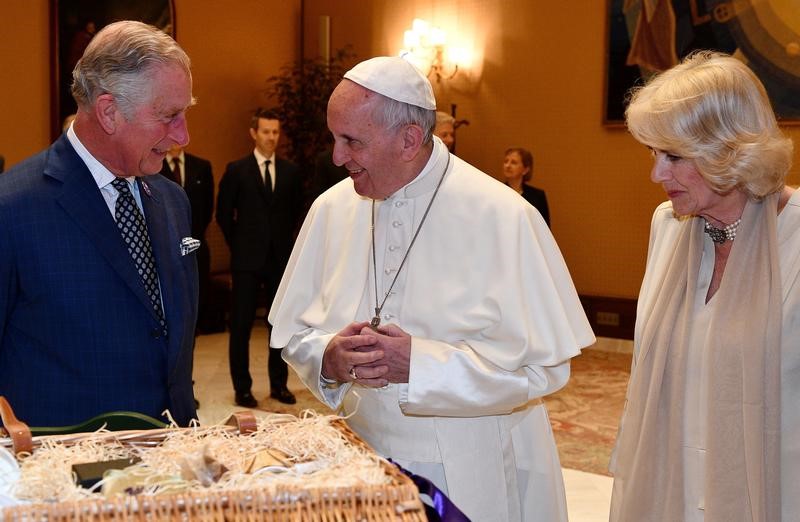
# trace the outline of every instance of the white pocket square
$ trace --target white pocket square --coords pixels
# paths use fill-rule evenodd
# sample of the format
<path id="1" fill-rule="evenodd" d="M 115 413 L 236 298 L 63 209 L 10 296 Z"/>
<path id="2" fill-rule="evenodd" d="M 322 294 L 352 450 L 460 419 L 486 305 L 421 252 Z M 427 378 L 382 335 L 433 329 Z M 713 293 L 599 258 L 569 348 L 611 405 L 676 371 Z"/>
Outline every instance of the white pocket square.
<path id="1" fill-rule="evenodd" d="M 180 245 L 180 251 L 182 256 L 185 256 L 193 252 L 198 249 L 201 244 L 201 241 L 190 237 L 186 237 L 181 240 Z"/>

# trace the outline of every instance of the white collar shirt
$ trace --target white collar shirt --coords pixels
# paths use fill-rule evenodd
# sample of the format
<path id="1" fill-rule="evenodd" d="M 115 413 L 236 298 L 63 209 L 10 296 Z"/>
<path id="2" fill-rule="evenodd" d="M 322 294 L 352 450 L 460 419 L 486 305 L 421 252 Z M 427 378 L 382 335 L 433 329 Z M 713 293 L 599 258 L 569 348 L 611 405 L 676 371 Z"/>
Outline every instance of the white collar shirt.
<path id="1" fill-rule="evenodd" d="M 67 131 L 67 138 L 81 159 L 86 165 L 99 189 L 107 205 L 112 216 L 115 216 L 116 201 L 118 196 L 118 192 L 111 183 L 117 177 L 112 173 L 91 154 L 77 137 L 72 124 Z M 123 177 L 130 184 L 131 192 L 143 216 L 145 214 L 138 185 L 135 181 L 135 176 Z"/>

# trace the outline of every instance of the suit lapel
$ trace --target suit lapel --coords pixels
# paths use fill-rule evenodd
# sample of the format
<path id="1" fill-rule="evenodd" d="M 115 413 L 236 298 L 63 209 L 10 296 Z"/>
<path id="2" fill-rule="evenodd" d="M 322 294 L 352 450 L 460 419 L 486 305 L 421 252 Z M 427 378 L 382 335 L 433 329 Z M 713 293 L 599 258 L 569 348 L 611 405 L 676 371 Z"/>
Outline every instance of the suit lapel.
<path id="1" fill-rule="evenodd" d="M 275 166 L 275 187 L 273 191 L 273 194 L 278 192 L 281 188 L 283 179 L 281 174 L 280 163 L 276 157 Z"/>
<path id="2" fill-rule="evenodd" d="M 184 154 L 184 182 L 183 187 L 186 192 L 193 186 L 196 177 L 194 174 L 194 165 L 193 158 L 187 154 Z"/>
<path id="3" fill-rule="evenodd" d="M 163 161 L 162 159 L 162 167 L 160 173 L 160 174 L 168 179 L 172 180 L 173 179 L 173 175 L 170 167 L 165 158 Z"/>
<path id="4" fill-rule="evenodd" d="M 148 176 L 144 178 L 137 178 L 152 248 L 156 262 L 165 316 L 169 333 L 167 346 L 169 367 L 173 372 L 179 370 L 178 361 L 187 338 L 193 340 L 193 332 L 186 329 L 195 327 L 190 315 L 193 307 L 192 300 L 197 298 L 197 288 L 185 270 L 181 256 L 179 243 L 182 238 L 178 222 L 169 203 L 171 200 L 166 191 L 173 189 L 165 181 Z"/>
<path id="5" fill-rule="evenodd" d="M 165 314 L 174 309 L 174 301 L 175 297 L 171 292 L 172 285 L 170 284 L 174 279 L 172 256 L 171 248 L 179 252 L 179 239 L 170 229 L 173 220 L 168 219 L 163 199 L 159 194 L 157 187 L 143 178 L 137 178 L 143 208 L 149 236 L 155 259 Z M 168 325 L 175 324 L 167 315 Z"/>
<path id="6" fill-rule="evenodd" d="M 126 284 L 148 310 L 152 308 L 132 259 L 101 193 L 88 169 L 69 143 L 65 134 L 52 147 L 44 173 L 62 182 L 63 190 L 57 202 L 87 235 L 100 253 L 105 258 Z"/>

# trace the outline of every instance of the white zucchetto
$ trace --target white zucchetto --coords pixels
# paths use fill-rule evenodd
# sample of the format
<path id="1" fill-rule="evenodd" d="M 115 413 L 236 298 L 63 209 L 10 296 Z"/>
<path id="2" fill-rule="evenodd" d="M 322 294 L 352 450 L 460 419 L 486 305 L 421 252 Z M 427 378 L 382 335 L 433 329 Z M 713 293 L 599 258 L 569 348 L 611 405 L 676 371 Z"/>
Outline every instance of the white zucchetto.
<path id="1" fill-rule="evenodd" d="M 394 100 L 417 106 L 429 110 L 436 110 L 436 103 L 432 87 L 429 81 L 422 72 L 404 58 L 383 56 L 369 59 L 358 64 L 344 74 L 344 78 L 348 79 L 364 87 Z"/>

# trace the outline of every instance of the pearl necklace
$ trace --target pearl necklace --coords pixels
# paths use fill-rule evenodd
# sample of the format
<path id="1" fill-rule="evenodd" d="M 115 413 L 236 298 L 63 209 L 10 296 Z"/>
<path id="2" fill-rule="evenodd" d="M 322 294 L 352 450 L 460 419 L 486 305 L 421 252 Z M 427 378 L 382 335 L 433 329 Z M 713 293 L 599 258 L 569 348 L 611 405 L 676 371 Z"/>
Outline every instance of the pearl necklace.
<path id="1" fill-rule="evenodd" d="M 732 241 L 735 239 L 738 227 L 741 223 L 741 219 L 737 219 L 736 221 L 721 228 L 718 228 L 711 224 L 706 219 L 705 223 L 704 230 L 710 237 L 714 243 L 722 245 L 727 241 Z"/>

